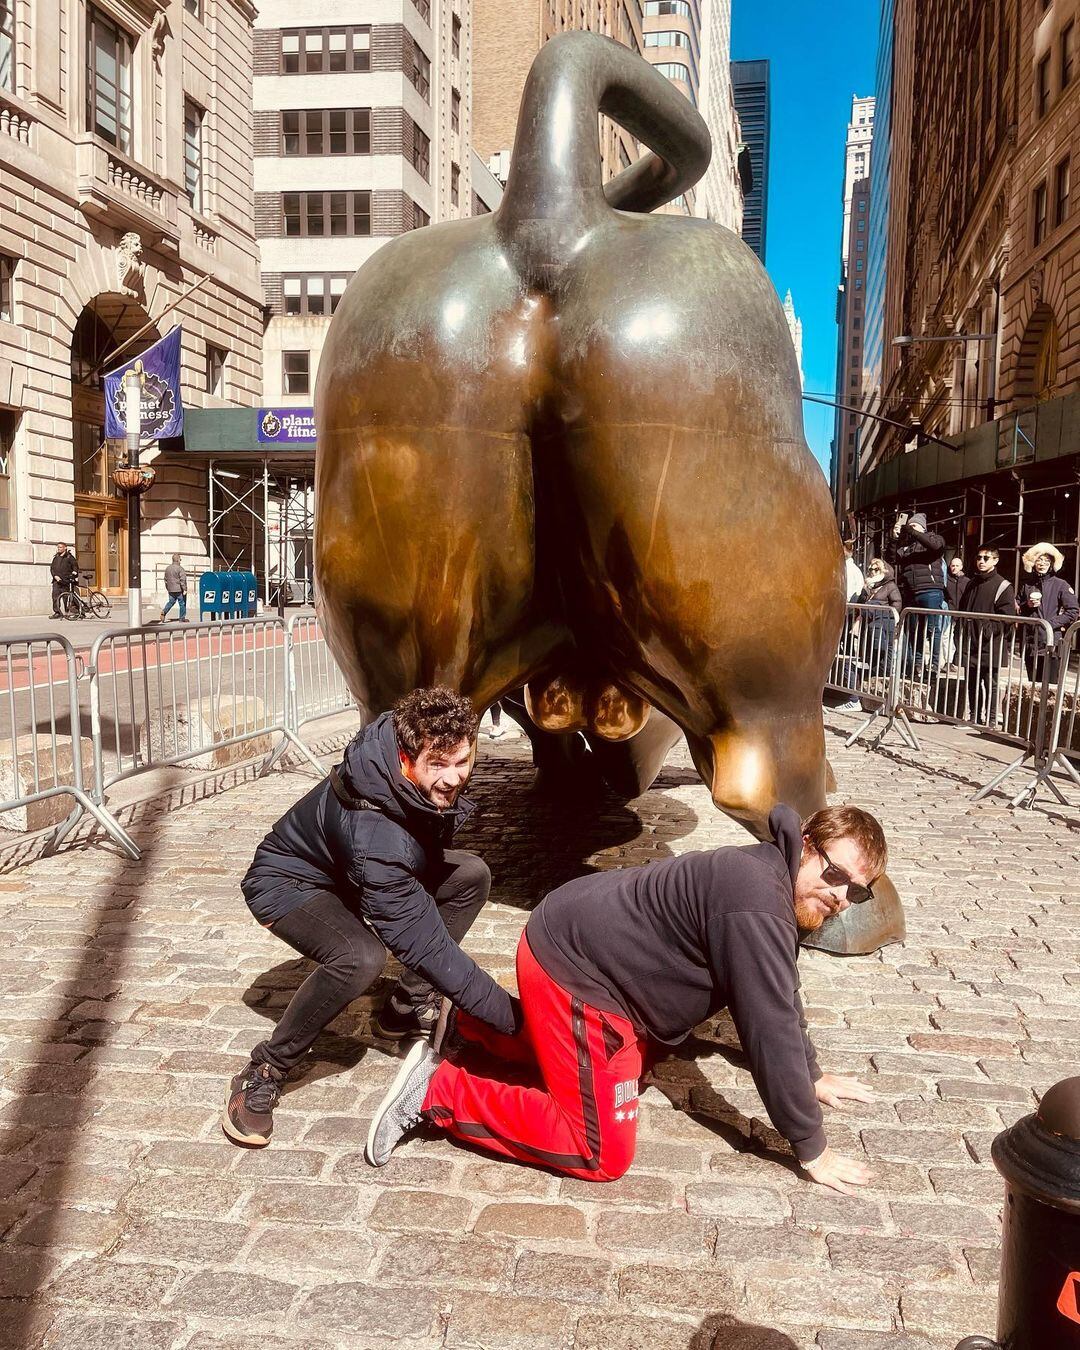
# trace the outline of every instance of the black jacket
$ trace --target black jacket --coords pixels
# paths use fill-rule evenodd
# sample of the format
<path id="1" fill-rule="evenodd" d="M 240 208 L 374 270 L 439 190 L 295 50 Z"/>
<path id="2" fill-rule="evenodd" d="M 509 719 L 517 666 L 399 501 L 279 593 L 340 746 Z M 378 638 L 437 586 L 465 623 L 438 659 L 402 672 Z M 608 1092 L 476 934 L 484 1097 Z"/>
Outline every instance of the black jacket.
<path id="1" fill-rule="evenodd" d="M 441 812 L 401 773 L 391 714 L 384 714 L 358 734 L 349 745 L 337 773 L 347 796 L 369 805 L 355 810 L 343 804 L 329 779 L 321 782 L 279 819 L 259 846 L 241 885 L 246 900 L 256 918 L 266 926 L 304 903 L 312 888 L 333 890 L 407 968 L 417 972 L 456 1004 L 506 1034 L 514 1034 L 517 1025 L 510 996 L 452 941 L 424 881 L 439 863 L 453 833 L 475 808 L 460 796 L 454 807 Z"/>
<path id="2" fill-rule="evenodd" d="M 942 536 L 925 529 L 926 517 L 917 512 L 902 528 L 899 537 L 889 539 L 886 546 L 886 559 L 895 565 L 900 588 L 906 602 L 913 603 L 915 595 L 922 591 L 944 588 L 945 578 L 943 559 L 946 545 Z M 921 522 L 924 528 L 922 532 L 912 529 L 912 522 Z"/>
<path id="3" fill-rule="evenodd" d="M 1070 584 L 1059 576 L 1049 573 L 1041 578 L 1036 574 L 1027 574 L 1027 579 L 1020 592 L 1020 615 L 1045 619 L 1054 631 L 1054 648 L 1060 644 L 1065 630 L 1080 617 L 1080 605 L 1075 592 Z M 1042 593 L 1042 603 L 1036 610 L 1027 605 L 1028 593 L 1036 590 Z M 1044 640 L 1041 635 L 1037 643 L 1040 648 L 1044 646 Z"/>
<path id="4" fill-rule="evenodd" d="M 604 871 L 576 879 L 550 893 L 530 917 L 526 930 L 530 948 L 543 969 L 569 992 L 595 1008 L 624 1014 L 640 1033 L 673 1045 L 720 1008 L 728 1007 L 771 1120 L 804 1161 L 818 1156 L 826 1145 L 813 1084 L 820 1074 L 800 1001 L 797 963 L 799 936 L 794 916 L 793 885 L 801 858 L 801 822 L 791 807 L 777 806 L 768 820 L 776 842 L 692 853 L 651 865 Z"/>
<path id="5" fill-rule="evenodd" d="M 902 608 L 902 598 L 895 581 L 895 575 L 891 567 L 887 566 L 885 577 L 876 585 L 872 585 L 868 577 L 862 599 L 865 604 L 876 606 Z"/>
<path id="6" fill-rule="evenodd" d="M 961 572 L 959 575 L 947 574 L 945 584 L 946 599 L 950 609 L 957 610 L 961 608 L 961 602 L 963 594 L 971 579 Z"/>
<path id="7" fill-rule="evenodd" d="M 961 598 L 960 610 L 964 612 L 1016 616 L 1015 594 L 1013 586 L 1005 580 L 996 569 L 987 574 L 978 574 L 970 580 Z M 967 660 L 984 666 L 1001 665 L 1012 646 L 1007 625 L 994 624 L 969 625 L 973 629 L 967 640 Z"/>
<path id="8" fill-rule="evenodd" d="M 67 583 L 71 581 L 77 573 L 78 569 L 76 558 L 69 549 L 62 555 L 58 552 L 54 554 L 50 567 L 51 576 L 53 581 Z"/>

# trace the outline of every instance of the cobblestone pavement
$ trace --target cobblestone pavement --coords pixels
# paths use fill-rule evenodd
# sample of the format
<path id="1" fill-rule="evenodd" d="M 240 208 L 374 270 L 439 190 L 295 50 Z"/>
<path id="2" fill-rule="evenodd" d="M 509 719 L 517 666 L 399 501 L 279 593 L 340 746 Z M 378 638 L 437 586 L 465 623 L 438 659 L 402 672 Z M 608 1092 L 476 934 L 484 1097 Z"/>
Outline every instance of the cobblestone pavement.
<path id="1" fill-rule="evenodd" d="M 878 807 L 894 849 L 892 873 L 908 899 L 909 940 L 877 957 L 842 961 L 807 952 L 803 977 L 814 1037 L 826 1068 L 860 1075 L 877 1089 L 875 1104 L 828 1115 L 831 1142 L 874 1163 L 875 1187 L 851 1199 L 814 1187 L 781 1152 L 723 1025 L 659 1067 L 642 1099 L 639 1158 L 627 1179 L 600 1187 L 490 1160 L 444 1140 L 412 1139 L 380 1173 L 361 1161 L 368 1116 L 396 1066 L 368 1037 L 369 999 L 351 1006 L 279 1107 L 272 1148 L 242 1152 L 224 1141 L 217 1122 L 226 1082 L 297 986 L 304 967 L 247 916 L 236 884 L 262 832 L 308 783 L 301 773 L 276 774 L 182 804 L 139 808 L 130 827 L 146 853 L 137 865 L 97 843 L 0 874 L 0 1345 L 112 1350 L 413 1346 L 716 1350 L 951 1350 L 961 1335 L 994 1329 L 1001 1184 L 988 1155 L 994 1134 L 1036 1105 L 1037 1093 L 1075 1069 L 1080 943 L 1080 833 L 1048 815 L 969 806 L 969 785 L 854 749 L 829 734 L 841 797 Z M 521 744 L 501 744 L 483 757 L 474 794 L 483 806 L 465 840 L 492 863 L 496 899 L 469 937 L 473 955 L 508 983 L 524 913 L 546 888 L 583 868 L 629 865 L 746 837 L 713 809 L 682 751 L 635 809 L 608 808 L 594 825 L 574 824 L 528 801 L 529 769 Z"/>

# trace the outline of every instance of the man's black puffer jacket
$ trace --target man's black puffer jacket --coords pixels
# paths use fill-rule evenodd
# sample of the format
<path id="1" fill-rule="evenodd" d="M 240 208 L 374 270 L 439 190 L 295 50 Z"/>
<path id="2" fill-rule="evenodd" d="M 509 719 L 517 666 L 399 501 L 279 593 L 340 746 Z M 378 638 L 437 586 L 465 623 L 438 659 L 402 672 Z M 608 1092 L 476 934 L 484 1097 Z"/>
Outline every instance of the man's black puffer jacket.
<path id="1" fill-rule="evenodd" d="M 319 784 L 278 820 L 258 848 L 241 887 L 255 918 L 267 926 L 304 903 L 312 888 L 333 890 L 405 966 L 421 975 L 457 1005 L 506 1034 L 515 1034 L 517 1023 L 510 996 L 451 940 L 426 884 L 453 834 L 475 808 L 461 796 L 449 810 L 439 811 L 401 772 L 392 716 L 387 712 L 353 738 L 337 771 L 347 795 L 368 804 L 357 809 L 342 804 L 329 779 Z"/>

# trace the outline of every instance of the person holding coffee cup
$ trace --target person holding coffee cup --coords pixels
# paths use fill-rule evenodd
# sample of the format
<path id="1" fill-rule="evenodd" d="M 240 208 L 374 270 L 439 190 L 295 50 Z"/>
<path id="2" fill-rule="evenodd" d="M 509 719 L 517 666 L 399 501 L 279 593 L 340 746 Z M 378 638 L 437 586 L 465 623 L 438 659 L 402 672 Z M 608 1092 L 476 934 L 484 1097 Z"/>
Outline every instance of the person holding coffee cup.
<path id="1" fill-rule="evenodd" d="M 1073 588 L 1063 577 L 1056 575 L 1066 560 L 1060 550 L 1050 543 L 1036 543 L 1021 557 L 1027 578 L 1020 591 L 1019 608 L 1022 616 L 1045 619 L 1053 630 L 1053 641 L 1048 649 L 1044 632 L 1032 629 L 1032 640 L 1025 645 L 1025 664 L 1030 678 L 1041 681 L 1045 662 L 1050 680 L 1056 680 L 1059 670 L 1062 641 L 1065 632 L 1080 616 L 1080 604 Z"/>

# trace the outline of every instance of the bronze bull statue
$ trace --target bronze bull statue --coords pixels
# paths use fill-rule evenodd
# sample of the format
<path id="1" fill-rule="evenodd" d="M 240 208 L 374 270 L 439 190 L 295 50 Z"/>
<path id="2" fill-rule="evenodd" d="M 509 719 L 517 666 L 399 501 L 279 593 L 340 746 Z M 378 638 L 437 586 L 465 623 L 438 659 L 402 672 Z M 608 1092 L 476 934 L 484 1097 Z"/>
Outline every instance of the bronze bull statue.
<path id="1" fill-rule="evenodd" d="M 326 637 L 363 711 L 373 717 L 414 686 L 441 683 L 468 694 L 479 709 L 522 686 L 539 763 L 550 772 L 574 771 L 573 757 L 544 748 L 549 734 L 585 733 L 602 776 L 627 799 L 648 787 L 681 732 L 717 806 L 759 835 L 778 800 L 807 813 L 825 804 L 827 772 L 820 695 L 844 619 L 843 558 L 827 487 L 804 442 L 797 364 L 781 307 L 763 266 L 734 233 L 704 220 L 648 213 L 688 189 L 706 169 L 711 150 L 708 128 L 693 107 L 648 63 L 608 38 L 578 32 L 550 40 L 533 63 L 523 96 L 509 182 L 496 213 L 421 229 L 388 242 L 353 278 L 330 326 L 318 376 L 316 573 Z M 896 893 L 884 882 L 882 898 L 829 922 L 816 941 L 835 950 L 868 950 L 903 931 Z M 604 186 L 599 164 L 598 112 L 614 118 L 653 150 Z M 768 579 L 762 563 L 783 551 L 783 584 Z"/>

